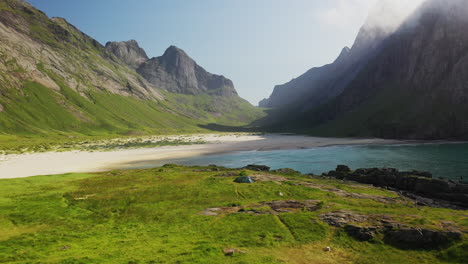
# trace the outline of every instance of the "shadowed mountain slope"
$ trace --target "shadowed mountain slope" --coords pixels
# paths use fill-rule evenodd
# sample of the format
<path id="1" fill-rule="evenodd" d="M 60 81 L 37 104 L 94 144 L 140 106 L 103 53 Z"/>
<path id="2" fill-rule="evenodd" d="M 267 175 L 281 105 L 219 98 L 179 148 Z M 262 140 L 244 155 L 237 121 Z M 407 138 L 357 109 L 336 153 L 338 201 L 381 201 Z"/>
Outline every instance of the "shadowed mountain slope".
<path id="1" fill-rule="evenodd" d="M 323 78 L 331 75 L 330 80 L 317 86 L 307 86 L 305 97 L 311 93 L 311 100 L 294 101 L 295 107 L 278 107 L 273 112 L 274 121 L 268 120 L 272 130 L 282 130 L 287 129 L 320 135 L 335 136 L 372 136 L 390 138 L 433 139 L 468 138 L 468 124 L 466 120 L 468 87 L 467 83 L 468 69 L 468 35 L 464 29 L 468 27 L 468 1 L 464 0 L 445 1 L 439 0 L 428 0 L 393 33 L 374 43 L 371 48 L 362 48 L 373 52 L 358 56 L 358 63 L 348 67 L 344 73 L 330 75 L 330 71 L 317 75 Z M 351 52 L 364 43 L 363 36 L 364 26 L 356 40 Z M 319 99 L 328 96 L 326 101 Z M 288 115 L 287 121 L 284 112 Z M 338 67 L 335 62 L 333 66 Z"/>

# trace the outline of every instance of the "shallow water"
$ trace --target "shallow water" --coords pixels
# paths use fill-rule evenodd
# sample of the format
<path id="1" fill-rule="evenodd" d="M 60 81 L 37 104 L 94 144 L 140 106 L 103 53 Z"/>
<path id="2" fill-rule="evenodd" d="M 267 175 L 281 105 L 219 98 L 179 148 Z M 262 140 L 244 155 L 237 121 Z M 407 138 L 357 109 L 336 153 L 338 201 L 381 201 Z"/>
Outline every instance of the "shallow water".
<path id="1" fill-rule="evenodd" d="M 391 167 L 403 170 L 416 170 L 429 171 L 436 177 L 442 177 L 452 179 L 461 179 L 468 180 L 468 143 L 453 144 L 429 144 L 407 145 L 383 145 L 351 146 L 335 146 L 306 149 L 266 151 L 249 151 L 224 154 L 202 156 L 180 159 L 168 160 L 137 166 L 141 168 L 155 167 L 164 163 L 175 163 L 185 165 L 205 165 L 214 164 L 233 168 L 242 167 L 248 164 L 257 164 L 268 165 L 274 169 L 283 168 L 291 168 L 306 173 L 320 174 L 333 169 L 340 164 L 348 165 L 352 168 L 383 167 Z"/>

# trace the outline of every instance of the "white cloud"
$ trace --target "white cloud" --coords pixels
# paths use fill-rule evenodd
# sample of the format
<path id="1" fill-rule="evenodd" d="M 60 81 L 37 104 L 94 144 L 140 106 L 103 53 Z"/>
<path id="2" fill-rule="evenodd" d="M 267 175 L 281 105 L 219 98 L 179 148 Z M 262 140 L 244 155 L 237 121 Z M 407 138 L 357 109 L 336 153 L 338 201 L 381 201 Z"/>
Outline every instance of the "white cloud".
<path id="1" fill-rule="evenodd" d="M 347 30 L 354 29 L 363 25 L 366 20 L 367 20 L 370 12 L 374 14 L 369 18 L 369 22 L 373 25 L 393 29 L 397 26 L 421 4 L 425 0 L 329 0 L 328 8 L 324 10 L 319 11 L 316 15 L 318 22 L 323 25 L 329 27 L 339 30 Z"/>
<path id="2" fill-rule="evenodd" d="M 366 18 L 368 14 L 371 7 L 374 6 L 377 0 L 330 0 L 328 5 L 328 9 L 322 10 L 316 15 L 317 21 L 325 26 L 332 27 L 341 30 L 343 30 L 356 27 L 356 25 L 362 25 Z"/>

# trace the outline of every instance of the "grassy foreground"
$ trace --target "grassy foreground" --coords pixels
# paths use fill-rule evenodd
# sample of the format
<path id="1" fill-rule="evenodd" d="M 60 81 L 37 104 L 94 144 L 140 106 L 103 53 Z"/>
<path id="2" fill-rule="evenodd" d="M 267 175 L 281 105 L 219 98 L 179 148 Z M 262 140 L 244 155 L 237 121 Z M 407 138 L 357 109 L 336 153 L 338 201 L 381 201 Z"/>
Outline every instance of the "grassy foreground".
<path id="1" fill-rule="evenodd" d="M 360 242 L 350 237 L 340 228 L 332 227 L 321 221 L 319 216 L 330 211 L 347 210 L 362 214 L 386 214 L 408 225 L 439 229 L 442 221 L 452 221 L 457 228 L 466 232 L 468 224 L 466 211 L 420 207 L 404 200 L 390 204 L 371 199 L 339 196 L 340 192 L 373 197 L 400 199 L 395 193 L 366 186 L 310 177 L 293 173 L 261 173 L 249 171 L 244 172 L 216 167 L 187 167 L 172 165 L 166 165 L 161 168 L 88 174 L 68 174 L 52 176 L 40 176 L 18 179 L 0 180 L 0 263 L 254 263 L 461 263 L 467 259 L 468 244 L 465 234 L 462 240 L 443 249 L 431 250 L 402 250 L 386 244 L 379 238 L 366 242 Z M 274 214 L 263 214 L 258 212 L 271 212 L 271 208 L 261 203 L 280 200 L 320 200 L 319 207 L 313 211 L 304 210 Z M 258 174 L 266 180 L 251 184 L 237 184 L 232 181 L 238 173 Z M 223 208 L 222 212 L 216 215 L 204 215 L 203 211 L 212 207 Z M 242 207 L 244 212 L 254 208 L 257 213 L 243 213 L 228 209 Z M 236 249 L 232 257 L 225 254 L 225 249 Z M 331 247 L 331 252 L 324 251 L 324 247 Z"/>

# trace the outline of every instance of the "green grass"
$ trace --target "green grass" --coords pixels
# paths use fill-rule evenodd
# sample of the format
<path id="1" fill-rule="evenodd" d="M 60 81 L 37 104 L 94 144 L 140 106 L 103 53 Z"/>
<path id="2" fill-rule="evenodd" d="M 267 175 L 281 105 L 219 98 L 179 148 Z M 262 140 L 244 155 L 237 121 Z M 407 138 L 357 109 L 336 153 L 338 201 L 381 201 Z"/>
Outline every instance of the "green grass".
<path id="1" fill-rule="evenodd" d="M 203 94 L 195 95 L 176 94 L 167 92 L 164 94 L 169 104 L 166 105 L 172 105 L 178 112 L 185 113 L 190 117 L 205 121 L 205 123 L 215 123 L 220 125 L 235 126 L 242 126 L 247 125 L 260 118 L 264 115 L 263 110 L 253 107 L 245 100 L 239 97 L 232 97 L 214 96 L 207 93 Z"/>
<path id="2" fill-rule="evenodd" d="M 333 228 L 320 221 L 318 215 L 328 211 L 346 209 L 364 213 L 385 213 L 397 217 L 411 225 L 412 217 L 416 215 L 425 220 L 422 226 L 432 226 L 443 220 L 451 220 L 466 230 L 466 212 L 415 206 L 402 204 L 391 206 L 364 199 L 345 199 L 328 192 L 293 184 L 268 182 L 259 182 L 252 184 L 235 184 L 233 178 L 215 177 L 221 171 L 211 171 L 204 167 L 188 167 L 169 165 L 154 169 L 110 172 L 89 174 L 71 174 L 0 180 L 0 263 L 338 263 L 456 263 L 466 256 L 466 240 L 447 249 L 428 251 L 410 251 L 400 250 L 385 244 L 379 240 L 371 242 L 359 242 L 349 237 L 339 229 Z M 278 215 L 267 214 L 225 213 L 215 216 L 205 216 L 200 213 L 206 208 L 239 205 L 249 208 L 268 201 L 279 200 L 300 200 L 311 199 L 323 201 L 325 206 L 314 212 L 282 213 Z M 222 251 L 226 248 L 234 248 L 247 252 L 226 256 Z M 307 176 L 295 175 L 293 181 L 308 180 Z M 329 180 L 315 179 L 322 184 L 331 184 Z M 332 252 L 324 252 L 323 247 L 332 247 Z"/>
<path id="3" fill-rule="evenodd" d="M 5 89 L 6 96 L 0 97 L 0 104 L 5 108 L 0 114 L 0 150 L 18 152 L 26 148 L 35 151 L 47 151 L 55 145 L 90 140 L 96 140 L 137 135 L 160 135 L 190 133 L 206 133 L 211 131 L 201 126 L 218 121 L 227 125 L 231 119 L 231 124 L 236 125 L 244 124 L 260 112 L 256 110 L 246 117 L 241 114 L 244 108 L 243 104 L 232 111 L 231 106 L 225 106 L 222 111 L 226 111 L 228 115 L 215 118 L 197 106 L 192 105 L 188 102 L 178 103 L 185 105 L 186 109 L 176 109 L 178 102 L 161 102 L 149 100 L 140 100 L 133 97 L 128 97 L 90 89 L 86 98 L 59 82 L 61 90 L 56 92 L 35 82 L 26 82 L 21 89 Z M 199 116 L 193 117 L 187 116 L 185 112 L 199 113 Z M 247 113 L 250 108 L 245 107 Z"/>

